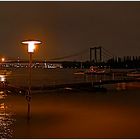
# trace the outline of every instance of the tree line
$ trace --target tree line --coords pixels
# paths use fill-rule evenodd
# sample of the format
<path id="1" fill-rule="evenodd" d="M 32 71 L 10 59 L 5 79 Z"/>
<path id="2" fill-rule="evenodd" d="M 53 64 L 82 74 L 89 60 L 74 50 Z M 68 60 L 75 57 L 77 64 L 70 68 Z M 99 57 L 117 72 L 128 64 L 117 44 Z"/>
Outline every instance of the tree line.
<path id="1" fill-rule="evenodd" d="M 66 61 L 62 62 L 63 69 L 64 68 L 89 68 L 91 66 L 106 67 L 119 69 L 117 68 L 122 69 L 136 69 L 140 68 L 140 56 L 125 56 L 123 57 L 114 57 L 110 59 L 105 62 L 106 61 L 98 62 L 93 61 L 95 60 L 90 61 L 86 61 L 82 62 L 78 61 Z"/>

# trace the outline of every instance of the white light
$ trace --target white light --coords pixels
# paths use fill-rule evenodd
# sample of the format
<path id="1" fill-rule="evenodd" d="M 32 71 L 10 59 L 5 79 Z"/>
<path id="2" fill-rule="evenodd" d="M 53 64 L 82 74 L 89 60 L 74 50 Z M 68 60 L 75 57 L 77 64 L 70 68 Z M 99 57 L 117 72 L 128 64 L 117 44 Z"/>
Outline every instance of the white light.
<path id="1" fill-rule="evenodd" d="M 28 45 L 28 52 L 34 52 L 35 46 L 36 45 L 32 42 L 31 41 Z"/>
<path id="2" fill-rule="evenodd" d="M 4 62 L 5 60 L 5 58 L 2 58 L 1 61 Z"/>
<path id="3" fill-rule="evenodd" d="M 5 76 L 4 75 L 0 75 L 0 81 L 3 82 L 6 80 Z"/>
<path id="4" fill-rule="evenodd" d="M 38 41 L 25 41 L 21 42 L 24 44 L 28 44 L 28 52 L 33 53 L 35 49 L 35 44 L 40 44 L 42 42 Z"/>

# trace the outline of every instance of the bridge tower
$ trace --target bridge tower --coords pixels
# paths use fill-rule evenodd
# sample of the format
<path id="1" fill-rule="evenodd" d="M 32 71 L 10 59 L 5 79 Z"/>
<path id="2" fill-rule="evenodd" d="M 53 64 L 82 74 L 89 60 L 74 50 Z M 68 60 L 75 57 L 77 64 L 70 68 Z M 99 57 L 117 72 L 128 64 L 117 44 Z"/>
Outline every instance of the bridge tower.
<path id="1" fill-rule="evenodd" d="M 102 47 L 100 46 L 98 47 L 90 48 L 90 61 L 91 63 L 93 59 L 91 58 L 93 58 L 92 55 L 93 53 L 91 52 L 94 52 L 94 59 L 95 63 L 103 61 L 102 60 Z"/>

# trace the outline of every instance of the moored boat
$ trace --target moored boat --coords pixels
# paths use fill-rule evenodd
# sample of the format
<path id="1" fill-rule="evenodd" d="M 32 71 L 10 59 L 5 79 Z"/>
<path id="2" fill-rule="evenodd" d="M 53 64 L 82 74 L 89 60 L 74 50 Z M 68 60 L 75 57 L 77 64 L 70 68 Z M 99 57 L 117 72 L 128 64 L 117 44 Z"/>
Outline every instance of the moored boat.
<path id="1" fill-rule="evenodd" d="M 85 72 L 85 74 L 109 74 L 110 73 L 110 69 L 107 69 L 99 68 L 95 66 L 91 66 L 90 69 Z"/>
<path id="2" fill-rule="evenodd" d="M 127 76 L 132 77 L 140 77 L 140 71 L 138 70 L 130 72 L 129 73 L 128 71 Z"/>
<path id="3" fill-rule="evenodd" d="M 73 74 L 79 75 L 82 75 L 86 73 L 83 71 L 78 71 Z"/>

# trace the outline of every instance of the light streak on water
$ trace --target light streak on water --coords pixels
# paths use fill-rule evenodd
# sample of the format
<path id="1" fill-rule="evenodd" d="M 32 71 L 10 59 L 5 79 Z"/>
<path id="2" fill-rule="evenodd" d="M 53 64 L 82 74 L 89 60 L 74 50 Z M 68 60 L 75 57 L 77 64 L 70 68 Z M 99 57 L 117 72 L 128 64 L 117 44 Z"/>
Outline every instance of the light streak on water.
<path id="1" fill-rule="evenodd" d="M 10 112 L 9 106 L 7 106 L 6 102 L 5 104 L 5 99 L 7 95 L 2 91 L 0 91 L 0 137 L 1 139 L 5 139 L 12 138 L 13 134 L 13 127 L 15 120 L 13 117 L 13 113 Z"/>
<path id="2" fill-rule="evenodd" d="M 5 75 L 0 75 L 0 81 L 3 82 L 6 80 Z"/>

